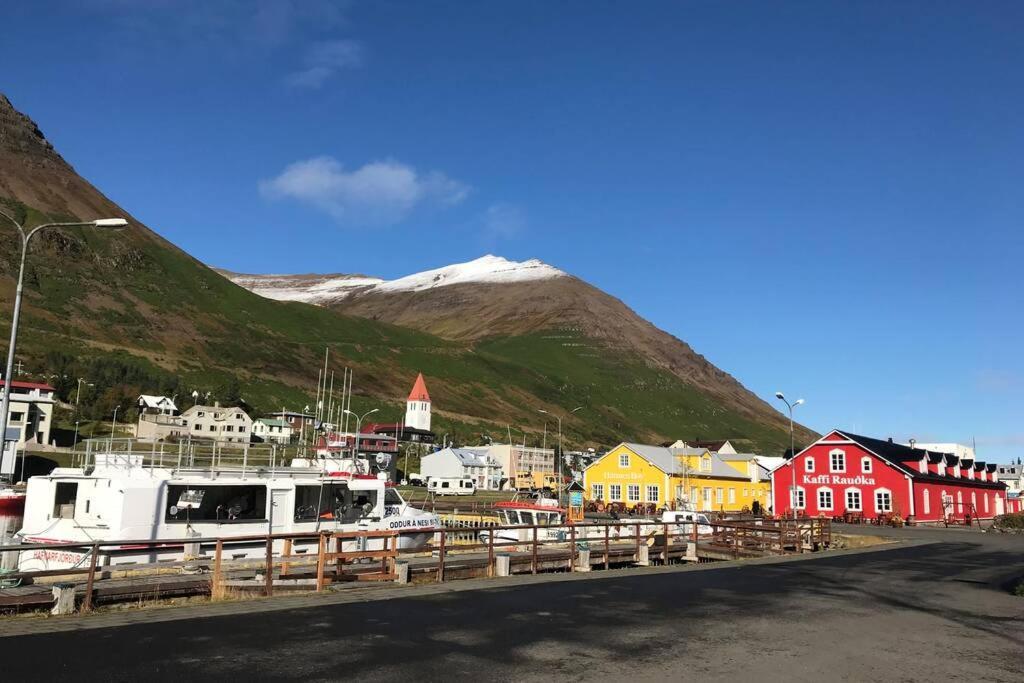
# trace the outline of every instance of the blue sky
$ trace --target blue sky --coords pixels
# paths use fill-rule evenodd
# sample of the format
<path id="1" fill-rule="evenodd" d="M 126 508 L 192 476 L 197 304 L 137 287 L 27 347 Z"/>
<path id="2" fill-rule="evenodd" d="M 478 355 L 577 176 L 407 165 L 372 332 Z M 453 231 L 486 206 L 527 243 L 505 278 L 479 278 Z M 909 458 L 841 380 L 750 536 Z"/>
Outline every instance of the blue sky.
<path id="1" fill-rule="evenodd" d="M 207 263 L 247 272 L 360 272 L 389 278 L 494 252 L 513 259 L 541 258 L 616 295 L 769 400 L 776 388 L 807 399 L 797 418 L 821 431 L 836 425 L 874 436 L 976 442 L 987 460 L 1024 456 L 1024 307 L 1021 181 L 1024 177 L 1024 7 L 1021 3 L 397 2 L 93 0 L 73 3 L 19 3 L 5 9 L 5 39 L 0 44 L 0 89 L 29 114 L 76 169 L 151 227 Z"/>

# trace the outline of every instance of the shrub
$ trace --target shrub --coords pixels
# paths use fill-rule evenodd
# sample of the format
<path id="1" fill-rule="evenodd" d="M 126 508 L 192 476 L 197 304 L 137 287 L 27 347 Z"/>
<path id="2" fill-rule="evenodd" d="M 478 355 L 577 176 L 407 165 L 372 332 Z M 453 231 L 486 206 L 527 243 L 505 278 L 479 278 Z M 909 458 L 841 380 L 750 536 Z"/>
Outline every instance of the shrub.
<path id="1" fill-rule="evenodd" d="M 1010 513 L 998 516 L 994 520 L 993 525 L 996 529 L 1008 531 L 1024 531 L 1024 513 Z"/>

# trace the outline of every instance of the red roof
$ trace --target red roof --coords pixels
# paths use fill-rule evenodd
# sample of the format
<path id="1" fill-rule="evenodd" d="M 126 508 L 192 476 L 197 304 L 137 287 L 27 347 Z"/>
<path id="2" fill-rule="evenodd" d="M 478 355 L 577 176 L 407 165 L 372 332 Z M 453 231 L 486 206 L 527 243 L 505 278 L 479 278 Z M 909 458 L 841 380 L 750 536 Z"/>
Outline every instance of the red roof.
<path id="1" fill-rule="evenodd" d="M 16 380 L 12 384 L 14 388 L 38 389 L 48 391 L 55 391 L 55 388 L 49 385 L 44 383 L 24 382 Z M 0 386 L 6 386 L 6 381 L 0 378 Z"/>
<path id="2" fill-rule="evenodd" d="M 419 373 L 413 388 L 407 400 L 412 401 L 424 401 L 429 402 L 430 400 L 422 373 Z"/>

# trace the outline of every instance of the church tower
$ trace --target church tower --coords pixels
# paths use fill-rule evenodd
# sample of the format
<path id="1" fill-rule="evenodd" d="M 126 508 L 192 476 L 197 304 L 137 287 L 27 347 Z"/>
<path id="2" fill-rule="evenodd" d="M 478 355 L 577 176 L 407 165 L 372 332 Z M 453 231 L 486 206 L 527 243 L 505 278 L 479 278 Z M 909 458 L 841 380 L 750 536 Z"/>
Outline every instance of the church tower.
<path id="1" fill-rule="evenodd" d="M 419 373 L 407 400 L 407 408 L 404 426 L 415 429 L 430 431 L 431 421 L 431 402 L 422 373 Z"/>

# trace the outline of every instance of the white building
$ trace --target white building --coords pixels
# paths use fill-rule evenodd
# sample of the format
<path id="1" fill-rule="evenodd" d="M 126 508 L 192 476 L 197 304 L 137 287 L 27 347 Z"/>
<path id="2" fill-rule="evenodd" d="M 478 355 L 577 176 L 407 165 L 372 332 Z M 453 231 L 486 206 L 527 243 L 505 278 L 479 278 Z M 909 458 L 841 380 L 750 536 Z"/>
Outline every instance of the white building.
<path id="1" fill-rule="evenodd" d="M 178 410 L 172 398 L 164 396 L 148 395 L 140 395 L 137 400 L 139 415 L 136 430 L 136 438 L 143 440 L 161 440 L 170 437 L 180 437 L 186 434 L 182 419 L 176 415 Z"/>
<path id="2" fill-rule="evenodd" d="M 913 441 L 904 445 L 906 445 L 916 449 L 925 450 L 935 453 L 950 453 L 962 460 L 976 460 L 975 455 L 975 451 L 973 447 L 955 443 L 921 443 Z"/>
<path id="3" fill-rule="evenodd" d="M 188 409 L 180 416 L 182 430 L 191 437 L 209 439 L 220 442 L 247 443 L 251 440 L 252 419 L 241 408 L 233 407 L 221 407 L 216 403 L 214 406 L 195 405 Z"/>
<path id="4" fill-rule="evenodd" d="M 286 444 L 290 443 L 292 435 L 292 429 L 290 423 L 282 419 L 266 418 L 257 418 L 252 425 L 252 436 L 259 441 L 269 443 Z"/>
<path id="5" fill-rule="evenodd" d="M 507 488 L 543 488 L 545 484 L 545 475 L 556 475 L 556 459 L 554 449 L 531 447 L 514 444 L 492 444 L 487 446 L 474 446 L 471 450 L 477 453 L 488 455 L 499 463 L 504 477 L 507 481 Z"/>
<path id="6" fill-rule="evenodd" d="M 47 445 L 49 441 L 54 405 L 54 388 L 47 384 L 27 382 L 22 382 L 15 380 L 11 391 L 8 423 L 8 427 L 17 427 L 20 431 L 17 447 L 24 448 L 27 443 Z M 6 382 L 0 379 L 0 391 L 6 390 Z"/>
<path id="7" fill-rule="evenodd" d="M 678 440 L 669 447 L 675 449 L 684 449 L 688 448 L 705 449 L 713 453 L 724 455 L 736 455 L 738 452 L 729 440 Z"/>
<path id="8" fill-rule="evenodd" d="M 431 423 L 431 401 L 422 373 L 419 373 L 413 387 L 407 399 L 407 407 L 405 421 L 405 425 L 414 429 L 426 431 L 430 431 Z"/>
<path id="9" fill-rule="evenodd" d="M 1024 466 L 1018 458 L 1018 462 L 1005 465 L 1001 464 L 997 466 L 994 476 L 996 480 L 1007 484 L 1007 494 L 1014 493 L 1020 494 L 1024 489 Z"/>
<path id="10" fill-rule="evenodd" d="M 477 452 L 478 449 L 461 449 L 448 447 L 424 456 L 421 460 L 420 472 L 425 481 L 438 478 L 457 477 L 467 477 L 473 480 L 478 490 L 498 490 L 501 484 L 502 476 L 501 464 L 487 454 Z"/>

